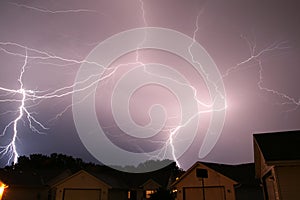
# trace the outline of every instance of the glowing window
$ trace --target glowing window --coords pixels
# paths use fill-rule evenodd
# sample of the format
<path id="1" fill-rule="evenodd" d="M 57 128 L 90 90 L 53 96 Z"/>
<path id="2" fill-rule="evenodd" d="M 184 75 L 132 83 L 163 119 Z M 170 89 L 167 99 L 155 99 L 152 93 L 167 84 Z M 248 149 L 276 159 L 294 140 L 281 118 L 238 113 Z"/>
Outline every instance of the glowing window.
<path id="1" fill-rule="evenodd" d="M 131 197 L 131 193 L 132 192 L 128 191 L 127 196 L 128 199 L 132 198 Z"/>
<path id="2" fill-rule="evenodd" d="M 146 199 L 150 199 L 151 195 L 156 192 L 154 191 L 156 190 L 146 190 Z"/>

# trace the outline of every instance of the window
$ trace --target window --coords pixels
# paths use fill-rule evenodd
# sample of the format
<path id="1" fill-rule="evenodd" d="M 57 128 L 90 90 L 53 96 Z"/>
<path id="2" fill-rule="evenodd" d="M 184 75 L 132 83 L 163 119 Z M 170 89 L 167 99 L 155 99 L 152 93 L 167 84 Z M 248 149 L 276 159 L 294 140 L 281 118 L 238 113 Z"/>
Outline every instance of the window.
<path id="1" fill-rule="evenodd" d="M 131 191 L 128 191 L 127 194 L 127 199 L 131 199 Z"/>
<path id="2" fill-rule="evenodd" d="M 146 190 L 146 199 L 150 199 L 151 195 L 157 191 L 153 190 Z"/>

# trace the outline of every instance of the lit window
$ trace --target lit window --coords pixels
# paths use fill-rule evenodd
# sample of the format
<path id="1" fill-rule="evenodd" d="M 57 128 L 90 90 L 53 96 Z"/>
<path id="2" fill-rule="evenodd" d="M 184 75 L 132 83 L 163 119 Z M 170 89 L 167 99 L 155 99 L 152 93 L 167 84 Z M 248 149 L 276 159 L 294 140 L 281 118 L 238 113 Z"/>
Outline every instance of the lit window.
<path id="1" fill-rule="evenodd" d="M 128 191 L 127 196 L 128 199 L 132 198 L 131 197 L 131 191 Z"/>
<path id="2" fill-rule="evenodd" d="M 156 190 L 146 190 L 146 199 L 150 199 L 151 195 L 156 192 L 154 191 Z"/>

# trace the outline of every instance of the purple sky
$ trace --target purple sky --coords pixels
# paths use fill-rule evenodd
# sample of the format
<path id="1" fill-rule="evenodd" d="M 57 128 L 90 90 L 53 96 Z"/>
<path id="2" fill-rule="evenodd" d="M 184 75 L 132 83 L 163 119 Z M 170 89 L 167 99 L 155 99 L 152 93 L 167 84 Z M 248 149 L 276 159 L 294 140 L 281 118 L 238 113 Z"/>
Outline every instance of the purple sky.
<path id="1" fill-rule="evenodd" d="M 18 90 L 20 86 L 18 82 L 21 68 L 24 63 L 25 46 L 29 48 L 28 52 L 29 58 L 23 78 L 24 88 L 28 90 L 50 92 L 73 84 L 81 64 L 73 61 L 84 60 L 88 55 L 100 42 L 117 33 L 134 28 L 147 26 L 172 29 L 192 37 L 196 27 L 196 20 L 198 15 L 198 30 L 195 37 L 196 41 L 204 47 L 216 64 L 220 73 L 223 77 L 227 103 L 225 123 L 220 138 L 212 150 L 203 160 L 224 163 L 244 163 L 253 161 L 252 133 L 300 129 L 300 99 L 299 85 L 300 41 L 299 13 L 300 3 L 296 0 L 279 1 L 251 0 L 205 0 L 143 0 L 143 12 L 142 1 L 136 0 L 127 1 L 121 0 L 100 1 L 96 0 L 81 1 L 77 0 L 67 0 L 57 1 L 53 0 L 31 1 L 0 1 L 0 84 L 0 113 L 0 130 L 4 131 L 5 126 L 17 117 L 19 113 L 7 111 L 16 111 L 21 102 L 2 102 L 6 99 L 22 100 L 20 94 L 9 94 L 2 89 Z M 37 126 L 44 134 L 35 133 L 30 130 L 26 117 L 18 123 L 17 149 L 20 155 L 28 155 L 34 153 L 49 154 L 53 152 L 64 153 L 90 161 L 97 162 L 81 142 L 74 124 L 71 105 L 73 95 L 68 95 L 58 98 L 53 98 L 41 101 L 26 101 L 27 110 L 49 129 L 44 131 Z M 164 88 L 153 85 L 136 92 L 129 105 L 135 122 L 145 126 L 149 121 L 148 109 L 154 104 L 159 103 L 165 106 L 169 117 L 180 114 L 175 96 Z M 185 76 L 196 87 L 201 98 L 207 99 L 207 93 L 202 76 L 195 76 L 191 66 L 173 55 L 155 50 L 141 50 L 141 61 L 160 63 L 171 66 Z M 132 69 L 129 67 L 117 72 L 107 85 L 98 85 L 96 102 L 97 114 L 101 125 L 108 125 L 113 121 L 110 111 L 105 111 L 110 100 L 111 88 L 126 70 Z M 179 160 L 182 167 L 187 168 L 199 159 L 198 153 L 203 137 L 199 130 L 199 136 Z M 0 138 L 1 145 L 6 145 L 11 141 L 13 128 L 9 127 L 5 135 Z M 117 64 L 134 60 L 136 55 L 132 53 L 118 59 Z M 121 147 L 130 149 L 128 138 L 114 141 Z M 210 116 L 207 114 L 198 128 L 205 130 Z M 171 127 L 179 120 L 176 118 L 167 122 Z M 2 165 L 7 162 L 8 156 L 4 155 L 0 161 Z M 119 134 L 116 126 L 107 130 Z M 65 111 L 58 119 L 53 120 L 61 111 Z M 158 147 L 147 145 L 144 150 Z M 45 52 L 53 57 L 45 59 Z M 255 58 L 249 60 L 252 54 Z"/>

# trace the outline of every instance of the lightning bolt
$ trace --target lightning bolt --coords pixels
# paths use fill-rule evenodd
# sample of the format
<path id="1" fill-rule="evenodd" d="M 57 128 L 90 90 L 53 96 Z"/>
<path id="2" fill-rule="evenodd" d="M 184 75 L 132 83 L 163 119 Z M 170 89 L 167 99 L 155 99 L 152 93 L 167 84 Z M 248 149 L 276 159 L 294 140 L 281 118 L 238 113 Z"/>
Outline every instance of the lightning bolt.
<path id="1" fill-rule="evenodd" d="M 22 99 L 11 98 L 13 99 L 5 98 L 0 100 L 0 102 L 16 102 L 21 103 L 17 111 L 7 111 L 1 114 L 16 113 L 19 115 L 16 118 L 6 125 L 1 135 L 0 136 L 3 136 L 7 134 L 8 130 L 12 125 L 13 131 L 10 141 L 7 145 L 0 146 L 1 150 L 0 153 L 2 156 L 8 154 L 9 158 L 7 164 L 8 164 L 12 161 L 16 164 L 19 154 L 17 150 L 16 142 L 18 137 L 18 127 L 19 121 L 26 117 L 30 129 L 34 132 L 41 133 L 37 127 L 36 129 L 36 125 L 44 130 L 48 129 L 34 117 L 27 109 L 38 105 L 41 101 L 37 103 L 32 105 L 26 106 L 26 101 L 32 101 L 63 97 L 72 94 L 73 91 L 63 92 L 67 90 L 70 90 L 80 82 L 70 86 L 61 88 L 56 90 L 52 92 L 41 95 L 45 91 L 37 91 L 27 90 L 24 88 L 23 77 L 26 67 L 28 63 L 28 59 L 51 60 L 57 60 L 69 63 L 69 62 L 78 64 L 83 63 L 90 62 L 84 61 L 79 61 L 72 59 L 68 59 L 49 54 L 49 53 L 30 48 L 16 43 L 10 42 L 0 42 L 0 50 L 10 55 L 17 56 L 24 58 L 24 63 L 20 70 L 20 74 L 18 80 L 20 87 L 18 90 L 11 89 L 0 87 L 0 90 L 9 94 L 17 94 L 21 95 Z M 97 12 L 96 10 L 84 9 L 55 10 L 46 9 L 10 2 L 11 5 L 44 13 L 51 14 L 77 13 L 84 12 Z M 21 48 L 25 50 L 25 55 L 20 53 L 15 53 L 1 46 L 12 46 Z M 29 56 L 28 51 L 32 52 L 37 54 L 39 56 Z M 68 106 L 63 112 L 56 116 L 57 117 L 62 115 L 70 106 Z M 49 63 L 58 66 L 58 64 Z M 96 63 L 91 63 L 89 64 L 94 64 L 99 65 Z"/>
<path id="2" fill-rule="evenodd" d="M 175 161 L 178 167 L 180 167 L 180 163 L 177 158 L 176 155 L 176 149 L 174 143 L 174 139 L 180 130 L 181 129 L 187 126 L 190 122 L 201 114 L 206 113 L 210 113 L 216 111 L 221 111 L 225 110 L 227 106 L 220 108 L 216 109 L 212 109 L 212 105 L 213 106 L 216 99 L 213 100 L 213 103 L 209 104 L 205 103 L 198 99 L 197 94 L 197 89 L 191 85 L 180 82 L 178 80 L 172 79 L 168 77 L 153 73 L 148 71 L 145 64 L 140 60 L 140 56 L 139 51 L 138 49 L 136 52 L 136 62 L 142 66 L 144 67 L 144 71 L 149 74 L 156 77 L 172 80 L 174 82 L 178 84 L 183 85 L 187 87 L 193 91 L 193 97 L 195 101 L 196 101 L 198 105 L 203 106 L 208 109 L 199 111 L 188 119 L 187 121 L 182 124 L 175 127 L 168 128 L 167 130 L 169 133 L 169 137 L 167 141 L 165 143 L 165 147 L 161 149 L 161 151 L 157 154 L 163 154 L 163 157 L 165 157 L 167 152 L 167 147 L 170 146 L 171 148 L 171 152 L 173 160 Z M 197 15 L 195 25 L 195 29 L 193 33 L 193 38 L 192 42 L 188 48 L 188 51 L 191 57 L 193 62 L 199 66 L 202 70 L 202 73 L 206 71 L 203 69 L 201 64 L 195 59 L 191 49 L 196 42 L 196 36 L 199 29 L 199 19 L 203 11 L 202 8 Z M 142 13 L 142 18 L 145 26 L 149 26 L 148 25 L 145 15 L 146 14 L 143 0 L 139 0 L 140 4 L 140 8 Z M 208 74 L 205 73 L 206 79 L 212 84 L 213 84 L 216 90 L 222 99 L 226 99 L 225 98 L 219 90 L 217 85 L 210 80 Z M 145 32 L 145 36 L 143 40 L 140 44 L 142 44 L 146 41 L 147 37 L 147 32 Z M 159 158 L 159 156 L 155 156 L 151 155 L 150 158 Z"/>
<path id="3" fill-rule="evenodd" d="M 258 62 L 259 70 L 259 80 L 257 84 L 257 85 L 259 89 L 278 96 L 285 100 L 286 101 L 282 103 L 282 105 L 286 104 L 290 104 L 296 106 L 292 109 L 288 110 L 289 111 L 295 111 L 300 105 L 300 99 L 297 100 L 286 94 L 263 86 L 263 68 L 262 61 L 258 59 L 257 62 Z"/>
<path id="4" fill-rule="evenodd" d="M 30 6 L 23 4 L 16 3 L 12 2 L 8 3 L 11 4 L 11 5 L 24 8 L 36 11 L 49 14 L 57 14 L 72 13 L 89 12 L 97 12 L 96 10 L 84 9 L 77 9 L 61 10 L 52 10 L 46 9 Z"/>
<path id="5" fill-rule="evenodd" d="M 216 109 L 212 109 L 212 105 L 213 106 L 216 100 L 215 98 L 211 104 L 209 104 L 205 103 L 198 99 L 197 95 L 197 89 L 191 85 L 190 84 L 186 84 L 172 78 L 153 73 L 148 71 L 145 64 L 141 61 L 139 59 L 140 57 L 138 49 L 136 52 L 136 62 L 144 66 L 144 71 L 149 74 L 153 76 L 161 78 L 168 79 L 176 83 L 187 87 L 193 91 L 193 97 L 195 101 L 196 101 L 198 105 L 203 106 L 208 109 L 199 111 L 192 116 L 185 122 L 182 124 L 175 127 L 168 128 L 166 129 L 169 133 L 169 137 L 164 146 L 158 154 L 163 154 L 163 157 L 166 156 L 167 151 L 167 147 L 170 146 L 173 160 L 175 161 L 178 167 L 180 167 L 180 163 L 177 158 L 176 155 L 176 149 L 174 144 L 174 140 L 176 136 L 180 130 L 181 129 L 187 126 L 190 122 L 201 114 L 205 113 L 209 113 L 217 111 L 221 111 L 225 110 L 227 106 L 225 106 L 221 108 Z M 198 14 L 196 18 L 196 25 L 193 34 L 192 42 L 188 48 L 188 51 L 191 57 L 193 62 L 199 66 L 202 70 L 204 72 L 206 71 L 202 68 L 202 66 L 194 57 L 191 49 L 196 42 L 196 36 L 199 29 L 199 19 L 201 15 L 203 10 L 201 9 Z M 140 6 L 142 13 L 142 17 L 145 25 L 147 25 L 147 21 L 145 17 L 144 1 L 140 0 Z M 210 80 L 208 74 L 205 73 L 205 75 L 208 81 L 212 84 L 213 84 L 216 90 L 222 99 L 226 99 L 225 98 L 218 89 L 218 86 Z M 144 39 L 141 43 L 142 44 L 147 40 L 146 33 Z M 161 156 L 154 156 L 152 154 L 151 158 L 158 158 Z"/>
<path id="6" fill-rule="evenodd" d="M 287 104 L 296 106 L 294 108 L 294 109 L 287 110 L 289 111 L 296 110 L 300 105 L 300 99 L 296 99 L 284 93 L 264 86 L 263 71 L 263 64 L 262 59 L 265 54 L 276 51 L 282 51 L 290 48 L 287 41 L 275 42 L 271 44 L 265 48 L 257 52 L 257 48 L 256 41 L 252 42 L 246 37 L 242 35 L 241 34 L 241 38 L 245 40 L 250 52 L 250 56 L 232 67 L 227 69 L 225 73 L 224 73 L 222 77 L 224 79 L 232 73 L 239 70 L 243 68 L 252 62 L 257 63 L 249 67 L 258 67 L 258 80 L 257 85 L 258 89 L 277 96 L 284 100 L 284 101 L 281 105 Z"/>
<path id="7" fill-rule="evenodd" d="M 109 68 L 105 76 L 95 80 L 92 78 L 99 77 L 99 74 L 95 74 L 82 81 L 51 91 L 27 90 L 24 86 L 23 78 L 29 59 L 41 61 L 42 64 L 52 64 L 56 66 L 67 66 L 75 64 L 83 64 L 85 63 L 95 65 L 99 67 L 104 68 L 103 66 L 97 63 L 86 60 L 79 60 L 61 57 L 57 55 L 28 47 L 23 45 L 12 42 L 0 42 L 0 50 L 6 54 L 20 57 L 24 59 L 18 79 L 19 87 L 18 89 L 12 89 L 0 87 L 0 91 L 8 93 L 5 95 L 1 96 L 0 102 L 14 102 L 20 104 L 17 111 L 8 111 L 1 114 L 5 114 L 12 112 L 17 113 L 17 117 L 6 125 L 0 137 L 7 134 L 9 129 L 13 129 L 12 135 L 8 145 L 1 146 L 0 154 L 3 155 L 9 154 L 8 164 L 12 162 L 16 163 L 19 155 L 16 144 L 19 132 L 18 127 L 19 124 L 25 117 L 32 132 L 43 133 L 39 130 L 46 130 L 48 129 L 31 114 L 28 109 L 37 105 L 43 100 L 58 98 L 62 98 L 84 90 L 96 84 L 113 76 L 119 67 L 126 65 L 138 64 L 144 66 L 145 72 L 152 73 L 146 70 L 146 65 L 141 60 L 139 50 L 140 45 L 136 51 L 136 57 L 135 62 L 131 63 L 121 64 L 114 68 Z M 259 68 L 259 80 L 257 84 L 259 89 L 276 95 L 286 100 L 285 104 L 293 104 L 300 107 L 300 101 L 293 98 L 288 95 L 263 86 L 263 67 L 261 58 L 265 53 L 277 50 L 283 50 L 287 48 L 286 43 L 287 42 L 275 43 L 264 49 L 256 53 L 256 45 L 251 43 L 244 37 L 249 46 L 251 54 L 249 58 L 228 69 L 223 76 L 223 80 L 232 73 L 240 69 L 246 64 L 255 60 Z M 170 145 L 173 159 L 180 168 L 180 164 L 176 156 L 176 151 L 174 143 L 175 138 L 180 129 L 187 126 L 191 121 L 203 113 L 208 113 L 216 111 L 224 111 L 227 107 L 227 103 L 224 107 L 216 109 L 211 109 L 216 99 L 210 104 L 205 103 L 199 100 L 197 96 L 197 89 L 190 85 L 185 84 L 187 86 L 193 91 L 194 97 L 198 104 L 208 109 L 199 111 L 183 124 L 178 126 L 169 128 L 169 137 L 167 141 L 166 146 Z M 64 13 L 89 12 L 95 12 L 97 11 L 85 9 L 65 10 L 51 10 L 33 7 L 24 4 L 10 3 L 16 6 L 45 13 L 55 14 Z M 196 42 L 196 36 L 199 29 L 199 21 L 202 11 L 200 11 L 196 18 L 195 29 L 193 33 L 193 41 L 188 48 L 188 51 L 194 63 L 201 67 L 201 64 L 193 57 L 192 48 Z M 143 0 L 139 0 L 142 16 L 144 26 L 148 26 Z M 25 54 L 19 53 L 9 50 L 8 46 L 18 47 L 25 50 Z M 56 115 L 54 119 L 57 119 L 73 105 L 69 105 L 60 113 Z M 76 90 L 72 90 L 76 86 L 89 82 L 88 86 Z M 17 94 L 21 96 L 21 98 L 5 98 L 11 94 Z M 35 101 L 39 101 L 37 104 L 27 105 L 27 102 L 33 102 Z M 145 31 L 145 36 L 141 44 L 145 42 L 147 38 L 147 34 Z M 213 83 L 209 78 L 208 74 L 204 74 L 209 82 Z M 219 91 L 217 84 L 213 84 L 216 91 Z M 225 99 L 221 92 L 218 92 L 221 98 Z M 184 84 L 177 80 L 171 80 L 180 84 Z M 154 75 L 162 78 L 162 76 L 156 74 Z M 61 63 L 53 63 L 53 61 L 57 61 Z"/>
<path id="8" fill-rule="evenodd" d="M 55 90 L 50 91 L 46 91 L 30 90 L 24 88 L 23 78 L 29 59 L 33 59 L 48 60 L 52 61 L 55 60 L 62 61 L 68 63 L 82 64 L 86 63 L 98 66 L 103 68 L 103 66 L 95 62 L 91 62 L 86 60 L 81 60 L 69 59 L 61 57 L 42 51 L 24 46 L 20 44 L 9 42 L 0 42 L 0 50 L 10 55 L 20 57 L 24 59 L 24 63 L 20 70 L 20 74 L 18 80 L 20 87 L 18 90 L 0 87 L 0 91 L 8 93 L 1 96 L 0 102 L 15 102 L 20 104 L 18 111 L 8 111 L 1 114 L 6 114 L 12 112 L 18 113 L 17 117 L 6 125 L 2 133 L 0 136 L 4 136 L 8 134 L 9 127 L 13 127 L 12 135 L 10 140 L 8 144 L 0 147 L 1 149 L 0 153 L 2 156 L 9 155 L 9 158 L 7 164 L 10 164 L 11 162 L 16 163 L 19 155 L 16 144 L 19 132 L 18 127 L 19 121 L 26 117 L 29 127 L 33 132 L 42 133 L 39 129 L 45 130 L 49 129 L 36 119 L 28 109 L 37 106 L 40 102 L 44 100 L 57 98 L 61 98 L 72 95 L 72 94 L 86 90 L 91 87 L 113 76 L 120 67 L 129 65 L 136 64 L 136 62 L 132 63 L 121 64 L 113 68 L 108 68 L 105 75 L 103 75 L 99 78 L 100 74 L 94 74 L 90 76 L 84 80 L 76 82 L 71 85 L 59 88 Z M 5 48 L 7 45 L 25 49 L 25 54 L 19 53 L 14 52 Z M 62 112 L 56 115 L 53 120 L 63 115 L 63 113 L 73 106 L 73 103 L 65 108 Z M 10 94 L 17 94 L 21 95 L 21 99 L 13 98 L 4 98 Z M 26 102 L 34 102 L 39 101 L 36 104 L 26 105 Z M 73 89 L 79 85 L 86 85 L 75 90 Z M 37 124 L 39 128 L 35 128 Z M 31 52 L 34 56 L 28 53 Z M 81 100 L 84 101 L 85 97 Z M 54 62 L 53 65 L 57 65 Z M 97 78 L 95 81 L 95 76 Z"/>
<path id="9" fill-rule="evenodd" d="M 180 164 L 175 154 L 174 139 L 179 130 L 187 126 L 190 122 L 201 114 L 205 113 L 209 113 L 217 111 L 222 111 L 226 109 L 227 105 L 225 103 L 225 106 L 221 108 L 216 109 L 212 109 L 212 105 L 213 106 L 216 99 L 213 99 L 213 101 L 211 104 L 207 104 L 199 100 L 197 96 L 197 89 L 191 85 L 188 85 L 193 92 L 193 96 L 194 100 L 196 100 L 197 104 L 203 106 L 209 109 L 203 110 L 201 110 L 197 112 L 186 121 L 185 123 L 171 129 L 170 130 L 170 137 L 169 141 L 172 148 L 172 154 L 175 161 L 178 167 L 180 167 Z M 192 42 L 188 48 L 189 55 L 191 56 L 193 63 L 199 66 L 201 70 L 204 74 L 207 81 L 212 84 L 220 97 L 225 100 L 225 98 L 221 92 L 219 90 L 217 85 L 210 80 L 209 76 L 205 71 L 200 63 L 194 57 L 192 50 L 193 45 L 197 42 L 196 37 L 199 30 L 199 19 L 203 12 L 202 8 L 198 13 L 196 17 L 195 24 L 195 28 L 193 32 Z"/>
<path id="10" fill-rule="evenodd" d="M 18 109 L 18 116 L 5 127 L 3 132 L 1 136 L 5 135 L 8 129 L 12 126 L 13 126 L 13 131 L 12 138 L 8 145 L 0 147 L 2 149 L 0 152 L 2 154 L 9 154 L 8 164 L 12 161 L 17 164 L 18 155 L 19 156 L 16 145 L 16 141 L 18 137 L 18 124 L 19 122 L 23 117 L 25 114 L 29 123 L 29 127 L 35 132 L 39 132 L 40 133 L 32 124 L 33 123 L 37 124 L 40 128 L 47 129 L 45 126 L 35 119 L 27 109 L 25 106 L 26 96 L 33 92 L 30 90 L 26 90 L 24 87 L 23 80 L 23 76 L 25 72 L 25 69 L 28 63 L 28 52 L 26 48 L 25 51 L 25 57 L 23 66 L 21 67 L 20 74 L 18 80 L 20 87 L 18 90 L 13 90 L 1 87 L 0 86 L 0 90 L 12 93 L 17 93 L 21 95 L 22 97 L 20 101 L 20 105 Z M 18 101 L 14 99 L 13 99 L 13 101 Z"/>

